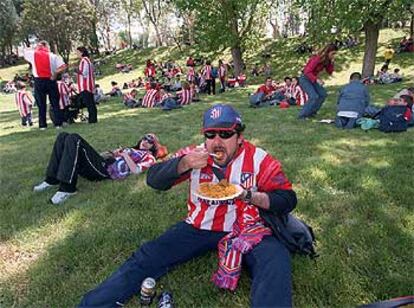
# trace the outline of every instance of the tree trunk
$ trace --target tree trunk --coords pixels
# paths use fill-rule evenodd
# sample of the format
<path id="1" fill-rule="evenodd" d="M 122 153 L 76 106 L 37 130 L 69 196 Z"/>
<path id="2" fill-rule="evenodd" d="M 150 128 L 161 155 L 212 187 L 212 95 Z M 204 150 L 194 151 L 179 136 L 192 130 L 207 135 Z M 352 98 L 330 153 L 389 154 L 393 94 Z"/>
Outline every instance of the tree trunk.
<path id="1" fill-rule="evenodd" d="M 413 37 L 414 35 L 414 13 L 411 13 L 410 28 L 410 37 Z"/>
<path id="2" fill-rule="evenodd" d="M 154 22 L 153 24 L 156 34 L 156 47 L 158 47 L 162 46 L 162 40 L 161 35 L 159 31 L 158 27 Z"/>
<path id="3" fill-rule="evenodd" d="M 381 22 L 375 23 L 369 21 L 364 24 L 365 40 L 365 46 L 363 62 L 362 73 L 363 77 L 366 77 L 374 75 L 375 64 L 376 56 L 378 45 L 378 41 L 380 26 Z"/>
<path id="4" fill-rule="evenodd" d="M 131 26 L 131 17 L 129 13 L 128 14 L 128 18 L 127 16 L 128 24 L 128 35 L 129 43 L 129 47 L 132 48 L 132 41 Z"/>
<path id="5" fill-rule="evenodd" d="M 272 28 L 272 38 L 275 39 L 279 38 L 280 36 L 279 26 L 278 25 L 276 19 L 275 22 L 270 22 L 270 24 Z"/>
<path id="6" fill-rule="evenodd" d="M 231 48 L 231 52 L 234 66 L 234 75 L 237 76 L 243 71 L 243 66 L 242 51 L 239 45 Z"/>

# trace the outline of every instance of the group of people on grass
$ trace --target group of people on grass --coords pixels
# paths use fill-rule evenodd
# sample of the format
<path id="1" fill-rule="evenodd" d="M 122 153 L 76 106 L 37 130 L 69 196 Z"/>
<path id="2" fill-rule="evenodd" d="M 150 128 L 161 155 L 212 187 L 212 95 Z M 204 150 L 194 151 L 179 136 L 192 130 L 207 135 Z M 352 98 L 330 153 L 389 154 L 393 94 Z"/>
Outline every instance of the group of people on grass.
<path id="1" fill-rule="evenodd" d="M 188 211 L 186 219 L 172 227 L 159 237 L 142 245 L 126 262 L 107 279 L 81 299 L 80 307 L 111 307 L 122 306 L 139 290 L 141 282 L 147 277 L 158 279 L 176 266 L 212 250 L 218 250 L 219 256 L 218 270 L 212 275 L 212 282 L 221 289 L 235 290 L 240 276 L 242 263 L 248 266 L 252 278 L 251 289 L 251 306 L 264 307 L 270 306 L 288 307 L 292 305 L 291 257 L 288 249 L 273 234 L 263 217 L 286 215 L 294 209 L 297 202 L 296 195 L 278 160 L 262 149 L 245 140 L 243 134 L 245 124 L 239 112 L 229 105 L 217 104 L 204 111 L 202 129 L 204 142 L 198 146 L 188 146 L 169 158 L 162 160 L 168 153 L 155 134 L 147 133 L 134 145 L 100 153 L 78 134 L 60 133 L 56 138 L 45 174 L 44 180 L 32 189 L 37 193 L 56 187 L 56 191 L 49 201 L 57 206 L 76 194 L 78 177 L 82 176 L 91 181 L 112 180 L 121 180 L 132 174 L 139 174 L 148 169 L 147 184 L 156 190 L 166 190 L 184 181 L 190 181 L 187 205 Z M 297 78 L 286 77 L 283 84 L 275 84 L 270 77 L 256 92 L 266 99 L 276 97 L 281 101 L 300 106 L 299 119 L 306 119 L 316 115 L 327 95 L 319 75 L 323 70 L 332 75 L 337 46 L 331 43 L 309 59 L 303 70 L 302 75 Z M 349 85 L 341 89 L 338 100 L 337 126 L 347 128 L 354 127 L 356 120 L 366 112 L 370 104 L 369 95 L 359 73 L 352 73 Z M 236 197 L 219 202 L 206 200 L 197 195 L 201 183 L 218 183 L 222 178 L 241 187 L 241 193 Z M 92 68 L 86 52 L 81 47 L 78 51 L 81 58 L 78 69 L 78 88 L 84 101 L 91 102 L 95 88 Z M 56 58 L 44 76 L 41 68 L 35 75 L 35 92 L 37 97 L 44 94 L 55 95 L 54 83 L 57 73 L 64 71 L 63 65 Z M 144 107 L 155 107 L 158 100 L 172 99 L 171 95 L 156 82 L 151 82 L 140 104 Z M 403 117 L 409 116 L 414 89 L 410 88 L 395 99 L 392 104 L 407 107 Z M 212 65 L 207 61 L 202 69 L 206 83 L 212 88 Z M 190 83 L 182 82 L 182 105 L 186 91 L 191 91 Z M 134 88 L 124 100 L 135 100 L 137 92 Z M 51 56 L 47 48 L 42 48 L 44 60 Z M 113 83 L 113 94 L 121 90 Z"/>
<path id="2" fill-rule="evenodd" d="M 23 79 L 17 82 L 15 98 L 15 102 L 22 120 L 22 126 L 32 125 L 32 120 L 31 111 L 35 101 L 39 114 L 39 129 L 44 131 L 47 127 L 47 122 L 46 118 L 47 108 L 46 101 L 48 96 L 50 103 L 50 117 L 55 127 L 59 129 L 71 120 L 69 109 L 72 100 L 76 99 L 81 102 L 79 108 L 83 106 L 87 108 L 88 112 L 88 123 L 97 123 L 97 112 L 96 103 L 94 98 L 95 86 L 95 81 L 94 68 L 89 57 L 89 53 L 85 47 L 79 47 L 76 51 L 80 60 L 76 68 L 74 69 L 77 76 L 77 85 L 74 84 L 69 74 L 64 73 L 68 67 L 60 57 L 51 52 L 49 45 L 46 41 L 41 41 L 32 49 L 24 49 L 24 59 L 31 64 L 32 69 L 33 79 L 33 99 L 30 93 L 26 88 L 26 84 Z"/>
<path id="3" fill-rule="evenodd" d="M 332 74 L 334 70 L 334 60 L 338 47 L 334 44 L 329 44 L 309 59 L 304 68 L 301 76 L 292 78 L 286 77 L 283 84 L 279 84 L 273 81 L 271 77 L 267 78 L 265 83 L 258 88 L 255 94 L 250 96 L 250 103 L 252 107 L 279 105 L 281 109 L 293 105 L 303 106 L 299 113 L 298 118 L 304 120 L 314 116 L 321 107 L 327 96 L 323 81 L 319 78 L 319 74 L 325 70 L 328 74 Z M 412 87 L 387 102 L 385 108 L 378 108 L 371 105 L 368 90 L 360 73 L 355 72 L 350 75 L 350 83 L 340 90 L 337 101 L 337 112 L 335 120 L 336 126 L 340 128 L 355 128 L 358 122 L 364 115 L 377 120 L 377 126 L 384 131 L 402 131 L 414 124 L 412 113 L 414 113 Z M 381 82 L 387 84 L 403 80 L 398 69 L 394 69 L 394 74 L 387 74 L 388 64 L 384 64 L 378 77 Z M 401 125 L 397 125 L 398 117 L 402 120 Z"/>
<path id="4" fill-rule="evenodd" d="M 284 173 L 280 162 L 262 149 L 253 145 L 243 137 L 245 125 L 239 112 L 229 105 L 215 104 L 204 113 L 202 129 L 205 141 L 198 146 L 191 145 L 180 150 L 170 158 L 157 163 L 156 159 L 160 156 L 160 143 L 154 134 L 145 134 L 135 146 L 115 150 L 105 155 L 96 151 L 78 134 L 60 133 L 55 142 L 47 168 L 44 181 L 34 187 L 34 192 L 41 192 L 57 186 L 58 190 L 50 200 L 53 204 L 61 204 L 76 193 L 77 180 L 79 175 L 93 181 L 109 179 L 118 180 L 132 174 L 139 174 L 148 168 L 147 185 L 158 190 L 167 190 L 178 183 L 190 181 L 190 189 L 187 202 L 188 212 L 186 219 L 174 225 L 159 237 L 142 245 L 126 262 L 107 279 L 83 297 L 78 307 L 113 307 L 122 306 L 140 290 L 140 285 L 146 277 L 160 278 L 175 267 L 209 251 L 217 250 L 219 255 L 218 269 L 212 274 L 212 282 L 219 288 L 234 291 L 237 287 L 243 263 L 249 268 L 252 280 L 251 289 L 251 305 L 257 307 L 279 306 L 288 307 L 292 305 L 291 257 L 288 248 L 272 234 L 272 229 L 265 223 L 264 216 L 271 220 L 282 215 L 286 215 L 295 208 L 297 201 L 296 194 Z M 197 194 L 201 183 L 217 183 L 223 179 L 240 186 L 242 190 L 238 196 L 219 202 L 199 198 Z"/>

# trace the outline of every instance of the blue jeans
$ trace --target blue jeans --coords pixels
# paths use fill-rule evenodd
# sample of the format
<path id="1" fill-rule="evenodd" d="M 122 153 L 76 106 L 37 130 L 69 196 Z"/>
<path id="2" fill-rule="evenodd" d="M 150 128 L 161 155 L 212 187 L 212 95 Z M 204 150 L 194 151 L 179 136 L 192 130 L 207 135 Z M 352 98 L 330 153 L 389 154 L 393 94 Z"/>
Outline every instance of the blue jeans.
<path id="1" fill-rule="evenodd" d="M 85 295 L 78 307 L 116 307 L 118 303 L 125 303 L 135 294 L 139 292 L 142 281 L 147 277 L 159 278 L 178 265 L 202 255 L 211 250 L 216 250 L 219 240 L 227 234 L 223 232 L 216 232 L 200 230 L 184 222 L 181 222 L 173 226 L 158 238 L 144 244 L 116 271 L 106 280 L 96 288 Z M 251 296 L 251 305 L 258 307 L 291 307 L 291 272 L 290 255 L 287 249 L 273 236 L 266 236 L 253 250 L 243 257 L 244 262 L 247 266 L 252 277 Z M 211 282 L 205 280 L 206 284 Z"/>
<path id="2" fill-rule="evenodd" d="M 299 77 L 299 84 L 308 96 L 308 100 L 303 107 L 299 113 L 299 118 L 304 118 L 312 116 L 316 114 L 321 107 L 327 96 L 326 90 L 317 82 L 313 83 L 305 76 L 303 75 Z"/>

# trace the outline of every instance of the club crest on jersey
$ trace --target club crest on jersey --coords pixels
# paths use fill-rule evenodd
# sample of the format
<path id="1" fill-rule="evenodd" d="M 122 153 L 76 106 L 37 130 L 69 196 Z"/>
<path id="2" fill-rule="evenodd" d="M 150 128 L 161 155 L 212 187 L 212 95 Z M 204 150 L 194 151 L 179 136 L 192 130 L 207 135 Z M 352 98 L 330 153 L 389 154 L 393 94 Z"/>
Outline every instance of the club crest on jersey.
<path id="1" fill-rule="evenodd" d="M 245 189 L 248 189 L 252 187 L 253 185 L 253 179 L 254 181 L 253 173 L 246 172 L 242 172 L 244 173 L 241 173 L 240 181 L 240 185 Z"/>
<path id="2" fill-rule="evenodd" d="M 206 180 L 211 181 L 213 177 L 212 176 L 211 174 L 204 173 L 200 173 L 200 179 L 202 180 Z"/>
<path id="3" fill-rule="evenodd" d="M 218 107 L 216 107 L 212 109 L 210 114 L 210 118 L 212 119 L 216 119 L 220 117 L 222 112 L 222 108 Z"/>

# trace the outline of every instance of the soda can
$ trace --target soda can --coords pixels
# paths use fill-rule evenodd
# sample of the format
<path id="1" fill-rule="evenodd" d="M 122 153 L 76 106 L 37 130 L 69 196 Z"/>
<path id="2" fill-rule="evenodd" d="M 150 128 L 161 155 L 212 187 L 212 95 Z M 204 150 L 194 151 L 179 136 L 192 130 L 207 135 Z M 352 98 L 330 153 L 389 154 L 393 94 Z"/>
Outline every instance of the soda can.
<path id="1" fill-rule="evenodd" d="M 140 302 L 141 306 L 149 306 L 152 302 L 153 298 L 155 297 L 156 291 L 156 283 L 155 279 L 149 277 L 145 279 L 144 280 L 141 285 L 140 298 Z"/>
<path id="2" fill-rule="evenodd" d="M 174 308 L 174 303 L 172 294 L 169 292 L 165 291 L 161 293 L 159 297 L 157 307 L 160 308 Z"/>

